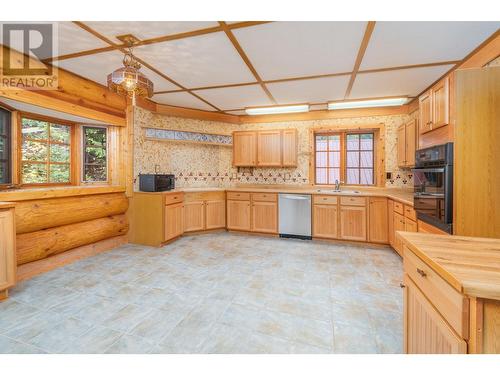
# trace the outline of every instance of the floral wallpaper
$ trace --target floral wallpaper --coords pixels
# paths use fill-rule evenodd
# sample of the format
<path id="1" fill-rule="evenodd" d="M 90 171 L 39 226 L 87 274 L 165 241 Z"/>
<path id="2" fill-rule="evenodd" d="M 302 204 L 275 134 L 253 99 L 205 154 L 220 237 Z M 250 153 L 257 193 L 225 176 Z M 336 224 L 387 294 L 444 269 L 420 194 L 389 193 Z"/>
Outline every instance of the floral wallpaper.
<path id="1" fill-rule="evenodd" d="M 411 171 L 398 169 L 396 158 L 396 136 L 398 126 L 406 122 L 418 112 L 406 115 L 383 116 L 341 119 L 317 120 L 259 124 L 235 124 L 171 117 L 153 113 L 138 107 L 135 111 L 134 168 L 134 175 L 136 179 L 139 173 L 154 173 L 156 169 L 161 173 L 172 173 L 176 175 L 176 187 L 187 187 L 226 186 L 245 183 L 254 184 L 287 184 L 302 185 L 309 184 L 309 129 L 319 127 L 343 127 L 347 125 L 384 123 L 386 131 L 385 138 L 385 148 L 386 172 L 391 172 L 391 178 L 386 180 L 386 186 L 413 186 Z M 192 143 L 158 141 L 146 138 L 146 127 L 162 128 L 169 130 L 230 135 L 235 130 L 244 130 L 297 128 L 298 134 L 298 166 L 293 168 L 232 168 L 232 148 L 225 146 L 199 145 Z"/>

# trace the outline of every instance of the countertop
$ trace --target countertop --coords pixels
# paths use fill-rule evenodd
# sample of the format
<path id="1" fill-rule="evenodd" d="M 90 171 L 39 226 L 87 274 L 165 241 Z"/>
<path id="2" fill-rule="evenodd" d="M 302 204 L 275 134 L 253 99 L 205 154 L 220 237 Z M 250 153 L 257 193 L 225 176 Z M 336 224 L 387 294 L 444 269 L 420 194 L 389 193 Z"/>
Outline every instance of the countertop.
<path id="1" fill-rule="evenodd" d="M 6 209 L 15 207 L 15 203 L 9 202 L 0 202 L 0 209 Z"/>
<path id="2" fill-rule="evenodd" d="M 165 192 L 159 194 L 182 192 L 187 193 L 194 192 L 217 191 L 262 192 L 285 193 L 308 194 L 335 195 L 340 196 L 344 195 L 353 196 L 374 196 L 387 197 L 408 205 L 413 206 L 413 191 L 409 189 L 397 188 L 363 187 L 342 187 L 342 192 L 334 192 L 332 188 L 304 187 L 297 187 L 281 185 L 237 185 L 226 187 L 209 187 L 187 188 L 178 188 Z M 150 193 L 154 195 L 159 193 Z"/>
<path id="3" fill-rule="evenodd" d="M 457 290 L 466 295 L 473 297 L 500 300 L 500 239 L 453 236 L 447 236 L 432 234 L 401 232 L 396 233 L 404 241 L 405 245 Z"/>

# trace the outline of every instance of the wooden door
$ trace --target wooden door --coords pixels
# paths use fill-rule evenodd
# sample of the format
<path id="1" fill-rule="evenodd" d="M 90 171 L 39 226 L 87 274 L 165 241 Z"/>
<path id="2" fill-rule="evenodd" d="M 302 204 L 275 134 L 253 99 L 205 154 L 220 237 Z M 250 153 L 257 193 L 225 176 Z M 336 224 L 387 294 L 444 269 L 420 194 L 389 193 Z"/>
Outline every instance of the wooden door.
<path id="1" fill-rule="evenodd" d="M 297 129 L 287 129 L 282 131 L 282 166 L 288 167 L 297 166 Z"/>
<path id="2" fill-rule="evenodd" d="M 405 221 L 403 216 L 395 212 L 393 213 L 394 217 L 393 216 L 394 221 L 393 222 L 394 232 L 401 231 L 405 231 Z M 397 236 L 394 234 L 394 249 L 402 256 L 403 252 L 402 245 L 403 247 L 401 240 L 399 240 Z"/>
<path id="3" fill-rule="evenodd" d="M 379 197 L 370 197 L 369 200 L 369 241 L 379 243 L 389 243 L 388 222 L 388 215 L 387 198 Z"/>
<path id="4" fill-rule="evenodd" d="M 406 165 L 406 129 L 404 124 L 398 128 L 397 133 L 397 156 L 398 166 L 403 167 L 407 166 Z"/>
<path id="5" fill-rule="evenodd" d="M 446 77 L 435 85 L 432 89 L 432 130 L 442 126 L 448 125 L 449 121 L 449 77 Z"/>
<path id="6" fill-rule="evenodd" d="M 260 202 L 252 202 L 252 231 L 256 232 L 269 233 L 278 233 L 278 206 L 276 202 Z"/>
<path id="7" fill-rule="evenodd" d="M 10 209 L 6 210 L 0 210 L 0 299 L 7 296 L 7 292 L 4 291 L 15 284 L 17 264 L 16 263 L 15 234 L 14 215 L 14 211 Z"/>
<path id="8" fill-rule="evenodd" d="M 184 207 L 183 209 L 184 203 L 174 204 L 165 206 L 165 225 L 164 242 L 182 235 L 184 226 L 183 213 Z"/>
<path id="9" fill-rule="evenodd" d="M 407 167 L 415 167 L 415 156 L 417 139 L 416 134 L 416 124 L 418 120 L 414 119 L 410 121 L 405 125 L 405 146 L 406 150 L 405 154 L 406 164 Z"/>
<path id="10" fill-rule="evenodd" d="M 462 338 L 458 336 L 407 275 L 404 280 L 405 287 L 404 300 L 404 343 L 405 353 L 410 354 L 467 354 L 467 344 Z"/>
<path id="11" fill-rule="evenodd" d="M 405 228 L 404 230 L 408 232 L 418 232 L 418 229 L 417 222 L 414 221 L 407 218 L 405 218 Z"/>
<path id="12" fill-rule="evenodd" d="M 257 132 L 233 132 L 233 166 L 255 166 L 257 161 L 256 157 L 257 149 Z"/>
<path id="13" fill-rule="evenodd" d="M 205 225 L 206 229 L 210 229 L 225 228 L 226 224 L 226 217 L 225 200 L 214 200 L 210 201 L 206 201 L 205 206 Z"/>
<path id="14" fill-rule="evenodd" d="M 240 200 L 227 200 L 227 228 L 234 230 L 251 231 L 251 223 L 250 218 L 251 212 L 250 205 L 250 201 Z"/>
<path id="15" fill-rule="evenodd" d="M 419 133 L 422 134 L 432 130 L 432 110 L 431 95 L 430 90 L 419 97 Z"/>
<path id="16" fill-rule="evenodd" d="M 281 131 L 277 130 L 271 131 L 259 131 L 257 134 L 257 166 L 281 166 L 282 163 L 281 158 Z"/>
<path id="17" fill-rule="evenodd" d="M 388 199 L 387 202 L 388 222 L 388 237 L 389 243 L 394 249 L 394 202 L 392 199 Z"/>
<path id="18" fill-rule="evenodd" d="M 349 240 L 362 241 L 366 241 L 367 239 L 366 211 L 366 207 L 362 206 L 340 206 L 340 238 Z"/>
<path id="19" fill-rule="evenodd" d="M 327 205 L 315 204 L 313 207 L 313 222 L 312 227 L 313 237 L 332 238 L 338 238 L 338 209 L 337 205 Z"/>
<path id="20" fill-rule="evenodd" d="M 189 202 L 184 202 L 184 232 L 201 231 L 205 229 L 205 205 L 204 201 L 193 201 Z"/>

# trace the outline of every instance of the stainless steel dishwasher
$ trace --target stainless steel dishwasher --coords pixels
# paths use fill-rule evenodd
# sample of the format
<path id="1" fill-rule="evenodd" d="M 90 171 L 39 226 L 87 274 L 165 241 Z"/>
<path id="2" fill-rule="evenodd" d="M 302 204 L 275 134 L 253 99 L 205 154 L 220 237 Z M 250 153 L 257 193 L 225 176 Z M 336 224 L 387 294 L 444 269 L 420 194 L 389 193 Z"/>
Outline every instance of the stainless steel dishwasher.
<path id="1" fill-rule="evenodd" d="M 311 239 L 311 195 L 297 194 L 291 194 L 279 193 L 279 231 L 280 237 L 287 237 L 305 239 Z"/>

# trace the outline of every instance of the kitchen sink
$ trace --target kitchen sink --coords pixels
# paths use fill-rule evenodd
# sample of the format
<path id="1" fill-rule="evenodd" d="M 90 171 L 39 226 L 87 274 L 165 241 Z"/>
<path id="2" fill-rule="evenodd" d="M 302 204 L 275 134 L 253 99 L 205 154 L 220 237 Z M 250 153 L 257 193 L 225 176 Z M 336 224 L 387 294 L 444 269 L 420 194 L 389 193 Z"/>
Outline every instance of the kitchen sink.
<path id="1" fill-rule="evenodd" d="M 327 193 L 344 194 L 348 195 L 355 194 L 359 194 L 360 192 L 361 191 L 351 190 L 342 190 L 328 189 L 330 190 L 324 189 L 318 189 L 317 192 L 322 193 Z"/>

